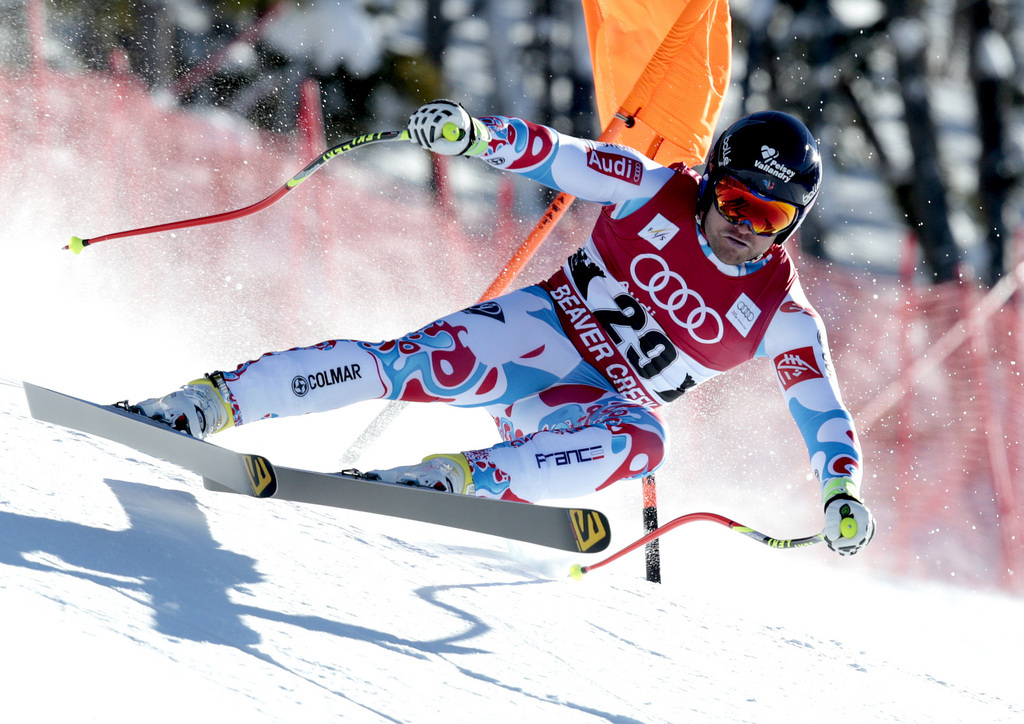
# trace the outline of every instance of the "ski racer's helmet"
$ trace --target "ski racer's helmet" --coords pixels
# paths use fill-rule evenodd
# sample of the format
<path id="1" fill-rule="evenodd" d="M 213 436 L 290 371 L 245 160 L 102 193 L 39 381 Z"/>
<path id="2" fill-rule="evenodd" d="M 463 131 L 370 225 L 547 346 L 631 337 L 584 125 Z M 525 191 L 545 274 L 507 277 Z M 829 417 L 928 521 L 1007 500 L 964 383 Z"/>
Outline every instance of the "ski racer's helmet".
<path id="1" fill-rule="evenodd" d="M 767 202 L 757 207 L 771 218 L 759 218 L 756 222 L 738 218 L 734 223 L 744 223 L 763 234 L 777 233 L 776 243 L 781 244 L 795 232 L 812 206 L 820 187 L 822 165 L 817 144 L 810 132 L 800 120 L 786 113 L 767 110 L 748 115 L 728 127 L 713 146 L 706 163 L 697 210 L 699 224 L 703 225 L 706 215 L 716 201 L 716 190 L 728 193 L 754 192 L 753 199 Z M 720 197 L 718 207 L 725 217 L 732 220 Z M 746 206 L 739 200 L 740 208 Z"/>

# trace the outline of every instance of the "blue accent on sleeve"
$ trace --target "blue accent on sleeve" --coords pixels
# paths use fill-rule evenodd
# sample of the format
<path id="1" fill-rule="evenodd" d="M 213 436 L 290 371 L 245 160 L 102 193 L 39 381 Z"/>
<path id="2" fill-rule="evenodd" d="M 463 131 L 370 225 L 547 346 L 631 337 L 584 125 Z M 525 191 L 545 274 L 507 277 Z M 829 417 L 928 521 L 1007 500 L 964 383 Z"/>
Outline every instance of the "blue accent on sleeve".
<path id="1" fill-rule="evenodd" d="M 519 172 L 521 176 L 532 180 L 560 192 L 565 191 L 555 183 L 551 173 L 551 169 L 554 159 L 553 153 L 546 161 L 536 168 L 523 172 Z"/>
<path id="2" fill-rule="evenodd" d="M 553 145 L 547 158 L 538 166 L 527 171 L 516 171 L 521 175 L 558 191 L 563 191 L 552 179 L 551 169 L 560 145 L 559 134 L 552 133 Z M 521 119 L 513 117 L 505 117 L 504 120 L 514 129 L 515 137 L 515 152 L 520 155 L 525 152 L 527 144 L 532 142 L 530 130 L 526 123 Z"/>
<path id="3" fill-rule="evenodd" d="M 789 402 L 789 409 L 805 442 L 811 458 L 820 453 L 824 455 L 824 468 L 821 475 L 826 478 L 833 474 L 827 467 L 834 462 L 848 459 L 859 466 L 861 458 L 860 452 L 851 440 L 839 440 L 825 439 L 820 430 L 833 420 L 844 420 L 846 428 L 853 429 L 852 417 L 845 409 L 837 408 L 823 411 L 810 409 L 800 404 L 794 397 Z"/>
<path id="4" fill-rule="evenodd" d="M 629 200 L 621 204 L 615 211 L 613 217 L 617 219 L 621 219 L 626 217 L 638 210 L 648 203 L 652 197 L 644 197 Z"/>

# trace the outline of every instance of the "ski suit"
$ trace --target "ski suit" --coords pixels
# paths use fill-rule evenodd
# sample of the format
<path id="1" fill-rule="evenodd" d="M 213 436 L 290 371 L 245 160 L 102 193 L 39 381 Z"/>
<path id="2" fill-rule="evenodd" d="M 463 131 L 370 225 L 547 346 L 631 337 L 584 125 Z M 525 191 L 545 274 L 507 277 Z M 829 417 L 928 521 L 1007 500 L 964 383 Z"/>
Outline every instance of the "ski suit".
<path id="1" fill-rule="evenodd" d="M 517 118 L 497 116 L 482 119 L 493 137 L 483 161 L 604 207 L 589 239 L 550 279 L 441 318 L 402 338 L 376 343 L 341 339 L 265 355 L 222 375 L 237 425 L 264 418 L 329 410 L 368 399 L 445 402 L 457 406 L 487 408 L 504 441 L 488 449 L 465 451 L 479 496 L 529 501 L 585 495 L 621 479 L 643 476 L 657 468 L 667 455 L 668 436 L 657 410 L 693 386 L 758 355 L 772 359 L 783 397 L 806 443 L 815 477 L 822 483 L 837 476 L 860 477 L 861 455 L 851 417 L 842 402 L 830 361 L 824 326 L 801 290 L 794 266 L 783 247 L 775 244 L 763 257 L 736 267 L 719 262 L 701 234 L 695 214 L 701 179 L 686 166 L 664 167 L 629 148 L 578 139 Z"/>

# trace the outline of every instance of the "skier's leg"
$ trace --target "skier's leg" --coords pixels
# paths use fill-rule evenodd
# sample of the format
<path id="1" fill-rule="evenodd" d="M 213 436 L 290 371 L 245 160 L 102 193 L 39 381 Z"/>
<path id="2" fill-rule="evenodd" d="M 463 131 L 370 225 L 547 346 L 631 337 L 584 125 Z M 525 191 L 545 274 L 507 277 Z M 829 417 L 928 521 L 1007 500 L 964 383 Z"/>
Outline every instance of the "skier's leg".
<path id="1" fill-rule="evenodd" d="M 269 418 L 291 416 L 324 411 L 361 401 L 384 396 L 385 387 L 381 369 L 376 357 L 354 340 L 334 340 L 307 347 L 267 353 L 230 371 L 215 373 L 223 382 L 222 387 L 233 410 L 235 424 L 239 425 Z"/>
<path id="2" fill-rule="evenodd" d="M 603 387 L 567 384 L 555 387 L 506 407 L 492 410 L 505 442 L 488 449 L 464 452 L 471 467 L 476 495 L 533 502 L 551 498 L 570 498 L 588 494 L 620 479 L 637 477 L 651 472 L 661 464 L 667 452 L 667 432 L 659 415 Z M 527 434 L 523 430 L 539 430 Z"/>
<path id="3" fill-rule="evenodd" d="M 267 417 L 287 416 L 330 410 L 368 399 L 445 402 L 459 406 L 482 406 L 514 400 L 532 394 L 558 381 L 580 364 L 579 355 L 561 330 L 550 299 L 541 289 L 530 287 L 447 316 L 403 337 L 380 343 L 340 340 L 265 355 L 222 374 L 239 424 Z"/>
<path id="4" fill-rule="evenodd" d="M 239 425 L 261 419 L 326 411 L 369 399 L 447 402 L 461 407 L 509 403 L 558 382 L 582 363 L 578 354 L 561 329 L 551 299 L 538 287 L 529 287 L 445 317 L 405 337 L 381 343 L 340 340 L 268 354 L 228 372 L 218 372 L 209 376 L 231 411 L 232 423 Z M 168 419 L 181 413 L 176 407 L 192 409 L 187 389 L 137 405 L 143 410 L 154 409 Z"/>

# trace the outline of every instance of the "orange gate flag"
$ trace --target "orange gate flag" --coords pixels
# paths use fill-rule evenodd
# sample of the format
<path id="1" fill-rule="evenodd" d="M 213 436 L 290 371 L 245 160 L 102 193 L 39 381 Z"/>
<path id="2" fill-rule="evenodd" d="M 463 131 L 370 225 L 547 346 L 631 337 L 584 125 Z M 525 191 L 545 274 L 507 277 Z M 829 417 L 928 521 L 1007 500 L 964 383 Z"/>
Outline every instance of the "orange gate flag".
<path id="1" fill-rule="evenodd" d="M 679 161 L 695 167 L 706 159 L 731 76 L 731 19 L 727 0 L 582 0 L 590 47 L 599 116 L 604 131 L 598 140 L 631 146 L 666 166 Z M 481 297 L 481 301 L 493 298 L 506 291 L 575 199 L 561 192 Z"/>
<path id="2" fill-rule="evenodd" d="M 602 127 L 608 129 L 616 115 L 635 122 L 618 134 L 616 141 L 637 149 L 665 165 L 680 161 L 692 166 L 705 162 L 731 76 L 731 21 L 728 0 L 582 0 L 592 61 L 598 111 Z"/>

